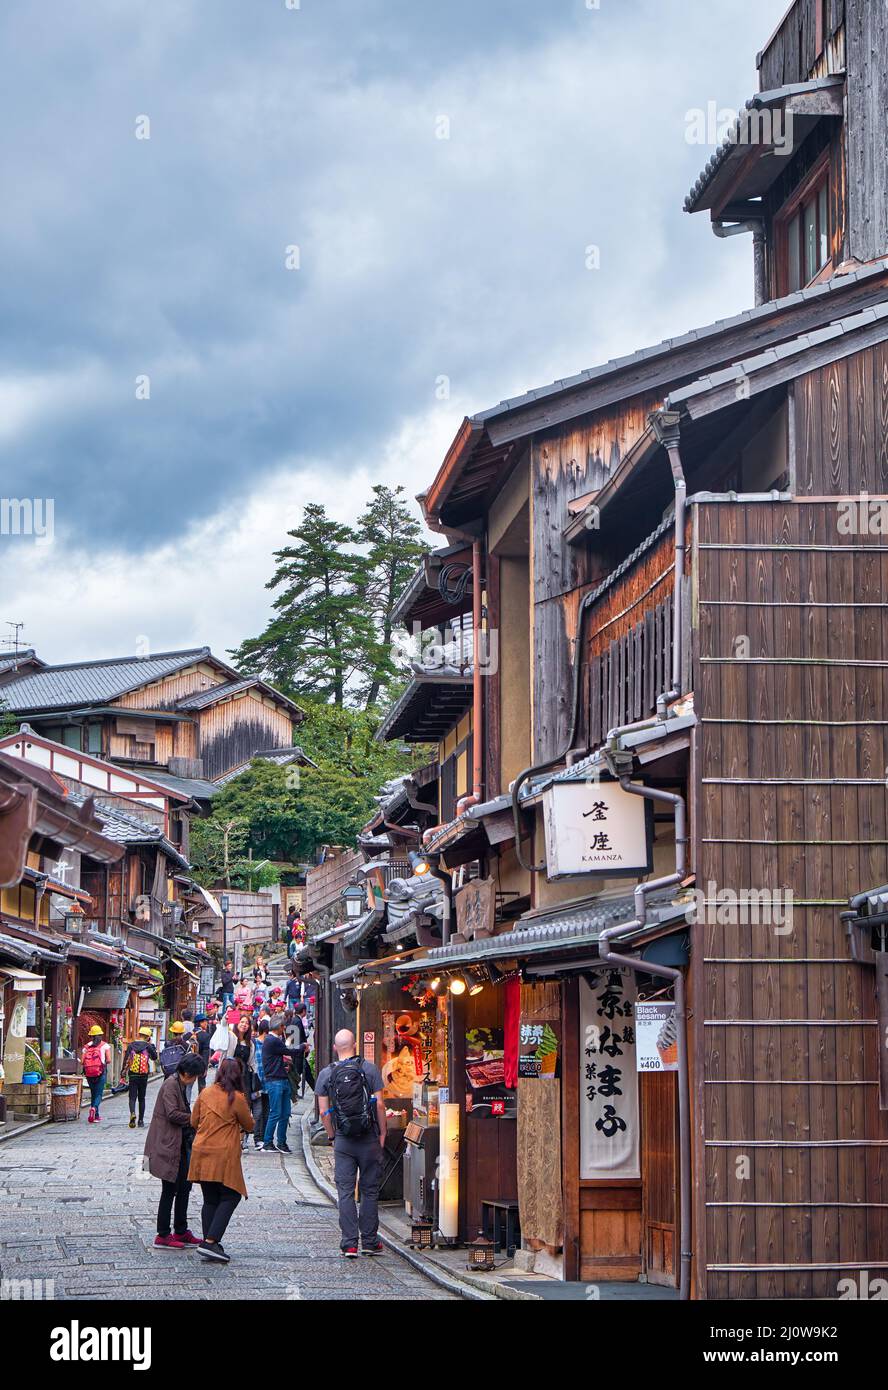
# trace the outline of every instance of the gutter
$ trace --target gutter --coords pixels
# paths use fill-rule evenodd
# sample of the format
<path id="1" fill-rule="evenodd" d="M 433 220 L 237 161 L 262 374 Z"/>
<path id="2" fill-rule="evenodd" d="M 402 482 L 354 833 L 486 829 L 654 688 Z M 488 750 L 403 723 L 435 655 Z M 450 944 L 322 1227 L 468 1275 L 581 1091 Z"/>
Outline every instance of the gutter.
<path id="1" fill-rule="evenodd" d="M 714 220 L 711 225 L 714 234 L 722 239 L 749 232 L 753 235 L 754 269 L 754 303 L 757 308 L 767 302 L 769 298 L 766 273 L 766 245 L 765 222 L 763 218 L 748 218 L 739 222 L 729 222 L 725 220 Z"/>

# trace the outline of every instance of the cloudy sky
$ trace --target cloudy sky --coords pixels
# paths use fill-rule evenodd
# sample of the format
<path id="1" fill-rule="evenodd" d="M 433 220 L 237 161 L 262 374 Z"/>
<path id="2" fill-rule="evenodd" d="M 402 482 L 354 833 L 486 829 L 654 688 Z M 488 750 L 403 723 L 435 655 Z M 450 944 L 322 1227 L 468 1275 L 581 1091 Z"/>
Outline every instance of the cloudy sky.
<path id="1" fill-rule="evenodd" d="M 0 222 L 0 497 L 54 499 L 53 543 L 0 536 L 0 623 L 17 620 L 46 661 L 74 660 L 208 643 L 221 654 L 265 625 L 272 552 L 310 499 L 347 521 L 360 512 L 373 482 L 404 483 L 411 497 L 430 481 L 462 417 L 506 397 L 746 307 L 753 301 L 749 239 L 721 242 L 681 202 L 712 150 L 685 139 L 690 109 L 736 107 L 756 89 L 755 55 L 782 16 L 786 0 L 719 0 L 705 0 L 414 0 L 4 0 L 0 42 L 8 57 L 0 103 L 4 132 L 4 212 Z"/>

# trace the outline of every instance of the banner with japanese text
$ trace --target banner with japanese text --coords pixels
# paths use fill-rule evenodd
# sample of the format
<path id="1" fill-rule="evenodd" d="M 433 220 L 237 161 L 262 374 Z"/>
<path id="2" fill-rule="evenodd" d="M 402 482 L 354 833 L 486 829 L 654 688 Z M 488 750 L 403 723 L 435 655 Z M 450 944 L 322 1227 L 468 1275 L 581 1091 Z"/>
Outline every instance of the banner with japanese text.
<path id="1" fill-rule="evenodd" d="M 638 1096 L 634 1018 L 636 989 L 634 972 L 604 968 L 580 981 L 580 1179 L 640 1178 Z"/>

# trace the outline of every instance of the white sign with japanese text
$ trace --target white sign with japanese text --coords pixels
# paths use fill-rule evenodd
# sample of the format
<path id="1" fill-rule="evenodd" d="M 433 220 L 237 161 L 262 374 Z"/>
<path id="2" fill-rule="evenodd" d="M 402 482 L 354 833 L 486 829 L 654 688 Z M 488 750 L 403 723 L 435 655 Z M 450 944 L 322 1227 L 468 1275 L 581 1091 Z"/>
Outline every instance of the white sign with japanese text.
<path id="1" fill-rule="evenodd" d="M 583 781 L 555 783 L 544 793 L 543 802 L 547 873 L 548 880 L 582 874 L 595 874 L 609 876 L 635 876 L 651 869 L 651 847 L 648 802 L 643 798 L 627 792 L 616 782 Z"/>
<path id="2" fill-rule="evenodd" d="M 640 1178 L 638 1094 L 634 1014 L 636 989 L 634 973 L 604 966 L 591 978 L 592 988 L 583 977 L 580 981 L 580 1179 Z"/>

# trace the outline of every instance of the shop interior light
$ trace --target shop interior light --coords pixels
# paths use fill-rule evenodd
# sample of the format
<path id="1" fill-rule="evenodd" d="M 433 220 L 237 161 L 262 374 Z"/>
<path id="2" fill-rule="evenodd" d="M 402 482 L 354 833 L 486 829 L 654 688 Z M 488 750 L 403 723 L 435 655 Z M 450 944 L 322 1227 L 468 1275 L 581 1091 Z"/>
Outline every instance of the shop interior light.
<path id="1" fill-rule="evenodd" d="M 441 979 L 439 975 L 429 981 L 429 989 L 433 992 L 437 992 L 441 985 Z"/>
<path id="2" fill-rule="evenodd" d="M 454 976 L 449 983 L 449 989 L 452 994 L 457 995 L 461 995 L 465 992 L 467 987 L 465 979 L 460 976 Z"/>
<path id="3" fill-rule="evenodd" d="M 408 856 L 408 860 L 415 876 L 424 876 L 430 872 L 431 866 L 429 859 L 422 852 L 411 851 Z"/>
<path id="4" fill-rule="evenodd" d="M 483 990 L 484 984 L 480 974 L 477 973 L 470 979 L 468 992 L 470 996 L 476 996 Z"/>

